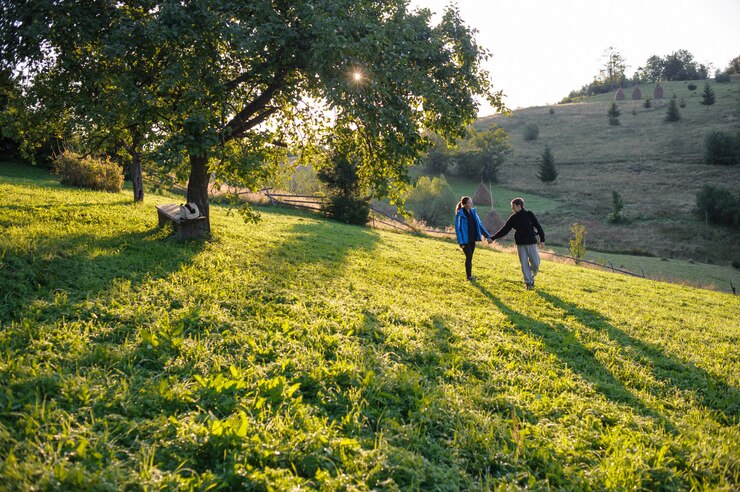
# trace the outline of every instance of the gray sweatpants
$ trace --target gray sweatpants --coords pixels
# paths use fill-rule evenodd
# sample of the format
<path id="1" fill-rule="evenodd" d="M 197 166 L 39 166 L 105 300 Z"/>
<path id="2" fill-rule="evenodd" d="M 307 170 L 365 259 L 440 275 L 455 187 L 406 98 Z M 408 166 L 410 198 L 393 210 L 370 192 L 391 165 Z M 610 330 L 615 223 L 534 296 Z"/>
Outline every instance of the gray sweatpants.
<path id="1" fill-rule="evenodd" d="M 517 245 L 517 250 L 523 275 L 524 283 L 527 285 L 533 285 L 534 281 L 534 276 L 537 275 L 540 263 L 540 259 L 538 251 L 537 244 L 533 244 L 529 245 Z"/>

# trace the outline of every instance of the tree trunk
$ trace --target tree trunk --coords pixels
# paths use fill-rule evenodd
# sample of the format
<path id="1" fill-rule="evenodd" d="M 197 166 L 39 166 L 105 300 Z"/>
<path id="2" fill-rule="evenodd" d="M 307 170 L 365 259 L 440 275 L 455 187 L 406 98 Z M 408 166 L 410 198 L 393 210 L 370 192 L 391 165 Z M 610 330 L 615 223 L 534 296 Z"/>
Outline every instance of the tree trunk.
<path id="1" fill-rule="evenodd" d="M 131 177 L 134 199 L 135 202 L 139 202 L 143 201 L 144 197 L 143 180 L 142 175 L 141 156 L 139 152 L 135 151 L 131 153 L 132 158 L 131 167 Z"/>
<path id="2" fill-rule="evenodd" d="M 191 170 L 187 190 L 187 202 L 192 202 L 196 204 L 202 215 L 206 217 L 206 222 L 204 228 L 204 232 L 210 234 L 209 203 L 208 200 L 208 189 L 210 174 L 208 167 L 208 160 L 206 156 L 202 155 L 190 155 Z"/>

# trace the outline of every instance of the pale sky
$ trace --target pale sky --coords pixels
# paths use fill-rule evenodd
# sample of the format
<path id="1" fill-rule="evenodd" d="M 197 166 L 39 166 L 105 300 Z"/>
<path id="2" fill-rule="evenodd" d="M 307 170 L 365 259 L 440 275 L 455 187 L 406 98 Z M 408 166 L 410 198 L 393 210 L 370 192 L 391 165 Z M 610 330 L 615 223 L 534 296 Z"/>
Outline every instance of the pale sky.
<path id="1" fill-rule="evenodd" d="M 591 82 L 601 67 L 604 50 L 612 46 L 620 52 L 628 65 L 626 74 L 630 77 L 652 55 L 665 56 L 681 49 L 687 50 L 694 55 L 694 61 L 711 66 L 710 77 L 717 68 L 725 69 L 731 59 L 740 55 L 740 0 L 538 0 L 456 0 L 461 16 L 468 25 L 478 30 L 477 42 L 492 53 L 485 67 L 490 73 L 495 90 L 504 90 L 506 105 L 511 109 L 557 103 L 571 92 Z M 411 8 L 425 7 L 439 14 L 451 0 L 410 0 Z M 481 108 L 479 116 L 491 115 L 492 109 L 486 105 Z"/>

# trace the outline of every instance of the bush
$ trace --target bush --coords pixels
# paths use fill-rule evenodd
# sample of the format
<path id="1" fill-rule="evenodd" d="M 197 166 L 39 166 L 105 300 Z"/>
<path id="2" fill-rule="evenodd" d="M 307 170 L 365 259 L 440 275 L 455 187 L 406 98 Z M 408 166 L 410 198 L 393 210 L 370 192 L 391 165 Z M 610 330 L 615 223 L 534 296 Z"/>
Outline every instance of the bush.
<path id="1" fill-rule="evenodd" d="M 704 141 L 703 157 L 704 163 L 712 165 L 737 165 L 740 161 L 740 133 L 735 137 L 721 131 L 714 131 L 706 134 Z"/>
<path id="2" fill-rule="evenodd" d="M 720 72 L 718 71 L 715 75 L 715 82 L 718 83 L 728 83 L 732 80 L 731 79 L 730 73 L 726 72 Z"/>
<path id="3" fill-rule="evenodd" d="M 71 186 L 111 192 L 121 192 L 124 178 L 121 166 L 107 159 L 98 159 L 90 157 L 81 157 L 73 152 L 65 151 L 52 161 L 52 171 L 54 175 L 58 176 L 61 184 Z"/>
<path id="4" fill-rule="evenodd" d="M 611 223 L 618 223 L 623 222 L 624 218 L 621 213 L 624 207 L 623 201 L 621 197 L 618 192 L 614 191 L 612 193 L 612 212 L 608 215 L 607 220 Z"/>
<path id="5" fill-rule="evenodd" d="M 693 83 L 689 83 L 687 87 L 690 91 L 695 91 L 697 89 L 697 85 Z"/>
<path id="6" fill-rule="evenodd" d="M 322 181 L 329 190 L 330 196 L 329 200 L 323 208 L 323 212 L 329 217 L 339 221 L 351 224 L 364 225 L 368 220 L 370 207 L 367 199 L 362 198 L 361 188 L 355 162 L 341 150 L 333 151 L 328 159 L 317 173 L 318 179 Z"/>
<path id="7" fill-rule="evenodd" d="M 711 223 L 736 227 L 740 226 L 740 196 L 735 196 L 730 190 L 705 185 L 696 197 L 697 213 L 700 218 L 707 218 Z"/>
<path id="8" fill-rule="evenodd" d="M 569 242 L 569 250 L 576 264 L 579 264 L 581 260 L 585 255 L 586 252 L 585 241 L 586 228 L 583 224 L 573 223 L 570 228 L 571 234 L 573 235 Z"/>
<path id="9" fill-rule="evenodd" d="M 539 135 L 539 129 L 537 124 L 533 122 L 529 122 L 524 126 L 523 131 L 523 137 L 525 141 L 533 141 L 537 139 Z"/>
<path id="10" fill-rule="evenodd" d="M 432 227 L 443 226 L 449 224 L 451 219 L 457 198 L 444 177 L 430 179 L 429 177 L 424 176 L 419 179 L 414 188 L 408 192 L 405 202 L 407 208 L 412 211 L 417 219 L 422 220 Z"/>
<path id="11" fill-rule="evenodd" d="M 328 204 L 324 206 L 323 212 L 329 217 L 348 224 L 363 225 L 367 223 L 369 218 L 370 206 L 367 201 L 352 196 L 340 195 L 335 195 L 330 197 Z"/>

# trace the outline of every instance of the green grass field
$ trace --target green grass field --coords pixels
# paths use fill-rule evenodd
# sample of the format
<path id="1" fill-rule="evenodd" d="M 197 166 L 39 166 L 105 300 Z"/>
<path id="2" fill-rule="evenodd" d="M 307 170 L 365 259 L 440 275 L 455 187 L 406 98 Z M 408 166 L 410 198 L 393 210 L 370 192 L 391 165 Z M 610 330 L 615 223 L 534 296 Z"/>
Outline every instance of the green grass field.
<path id="1" fill-rule="evenodd" d="M 740 482 L 740 352 L 739 299 L 732 295 L 632 278 L 550 262 L 544 262 L 534 292 L 522 289 L 516 256 L 482 248 L 475 256 L 476 285 L 464 281 L 462 253 L 452 242 L 343 225 L 298 212 L 261 208 L 262 222 L 248 225 L 219 206 L 212 206 L 213 239 L 181 244 L 156 227 L 155 204 L 180 199 L 151 195 L 138 205 L 128 195 L 64 189 L 40 170 L 0 164 L 0 484 L 0 490 L 156 490 L 161 489 L 320 490 L 734 490 Z"/>

